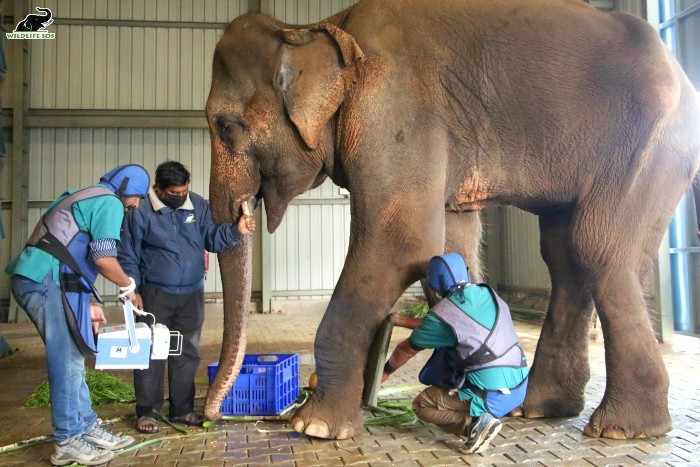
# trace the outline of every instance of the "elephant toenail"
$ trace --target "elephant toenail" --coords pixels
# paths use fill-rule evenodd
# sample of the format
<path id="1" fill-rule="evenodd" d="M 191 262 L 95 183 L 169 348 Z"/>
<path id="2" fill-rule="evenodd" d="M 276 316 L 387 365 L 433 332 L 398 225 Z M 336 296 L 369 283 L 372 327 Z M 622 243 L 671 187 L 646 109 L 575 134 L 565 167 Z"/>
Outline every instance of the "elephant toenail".
<path id="1" fill-rule="evenodd" d="M 299 433 L 303 433 L 304 431 L 305 424 L 303 420 L 299 419 L 293 423 L 293 427 L 295 431 Z"/>
<path id="2" fill-rule="evenodd" d="M 345 427 L 339 430 L 337 438 L 340 439 L 346 439 L 351 438 L 354 434 L 354 428 L 350 426 Z"/>
<path id="3" fill-rule="evenodd" d="M 329 438 L 329 432 L 328 428 L 325 423 L 323 424 L 316 422 L 310 424 L 307 428 L 305 432 L 307 435 L 311 436 L 325 439 Z"/>

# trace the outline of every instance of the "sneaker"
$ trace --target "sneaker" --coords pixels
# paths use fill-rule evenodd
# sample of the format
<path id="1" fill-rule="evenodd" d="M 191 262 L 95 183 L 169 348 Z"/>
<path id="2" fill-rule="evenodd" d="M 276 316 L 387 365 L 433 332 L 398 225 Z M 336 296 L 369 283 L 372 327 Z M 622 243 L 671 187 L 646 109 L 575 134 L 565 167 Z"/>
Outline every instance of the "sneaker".
<path id="1" fill-rule="evenodd" d="M 121 449 L 130 445 L 136 440 L 130 436 L 119 436 L 105 430 L 101 426 L 101 420 L 98 420 L 92 430 L 82 436 L 84 440 L 99 448 L 111 451 Z"/>
<path id="2" fill-rule="evenodd" d="M 473 423 L 469 432 L 468 439 L 464 447 L 460 451 L 467 454 L 480 453 L 486 450 L 489 444 L 501 430 L 502 426 L 501 421 L 487 413 L 482 415 Z"/>
<path id="3" fill-rule="evenodd" d="M 76 463 L 86 465 L 97 465 L 107 463 L 116 456 L 113 452 L 100 448 L 84 440 L 82 436 L 76 436 L 61 443 L 55 443 L 55 452 L 50 458 L 53 465 L 61 466 Z"/>

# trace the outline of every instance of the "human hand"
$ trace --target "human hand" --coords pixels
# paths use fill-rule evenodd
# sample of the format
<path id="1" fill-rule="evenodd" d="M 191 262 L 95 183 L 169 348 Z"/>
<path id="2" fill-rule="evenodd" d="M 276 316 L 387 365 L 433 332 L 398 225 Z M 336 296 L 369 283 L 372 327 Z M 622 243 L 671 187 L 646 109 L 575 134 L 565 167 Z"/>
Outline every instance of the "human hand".
<path id="1" fill-rule="evenodd" d="M 143 301 L 141 295 L 137 293 L 135 293 L 133 297 L 130 298 L 130 302 L 131 301 L 133 306 L 143 311 L 144 309 L 143 305 Z"/>
<path id="2" fill-rule="evenodd" d="M 256 226 L 254 217 L 251 215 L 244 215 L 239 218 L 238 225 L 239 232 L 244 235 L 250 234 L 254 232 Z"/>
<path id="3" fill-rule="evenodd" d="M 390 375 L 388 373 L 384 372 L 382 374 L 381 382 L 383 383 L 388 379 Z"/>
<path id="4" fill-rule="evenodd" d="M 90 314 L 94 333 L 97 335 L 100 323 L 105 323 L 107 322 L 106 318 L 104 314 L 104 310 L 98 304 L 90 303 Z"/>

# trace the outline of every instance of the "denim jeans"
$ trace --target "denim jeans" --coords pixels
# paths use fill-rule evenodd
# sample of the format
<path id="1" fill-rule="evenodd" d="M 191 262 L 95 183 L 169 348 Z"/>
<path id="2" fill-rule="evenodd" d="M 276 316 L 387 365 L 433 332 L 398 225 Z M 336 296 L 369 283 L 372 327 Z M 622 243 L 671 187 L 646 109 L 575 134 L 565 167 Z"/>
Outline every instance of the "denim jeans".
<path id="1" fill-rule="evenodd" d="M 52 423 L 54 427 L 54 441 L 60 442 L 87 432 L 96 424 L 97 416 L 93 410 L 88 388 L 85 381 L 85 358 L 80 352 L 75 344 L 66 321 L 59 282 L 53 280 L 51 269 L 40 284 L 20 275 L 12 276 L 12 292 L 16 301 L 27 313 L 39 332 L 45 344 L 51 405 Z"/>

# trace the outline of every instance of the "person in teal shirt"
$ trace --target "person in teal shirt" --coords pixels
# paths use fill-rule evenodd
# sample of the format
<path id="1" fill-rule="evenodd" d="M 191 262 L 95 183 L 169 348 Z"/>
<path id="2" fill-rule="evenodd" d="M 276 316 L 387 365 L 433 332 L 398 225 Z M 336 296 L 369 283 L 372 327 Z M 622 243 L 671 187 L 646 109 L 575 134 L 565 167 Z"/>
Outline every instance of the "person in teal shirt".
<path id="1" fill-rule="evenodd" d="M 436 424 L 448 432 L 468 438 L 461 451 L 469 454 L 483 452 L 500 431 L 502 425 L 499 419 L 521 405 L 526 392 L 528 371 L 526 360 L 518 341 L 508 307 L 489 286 L 471 284 L 464 259 L 455 253 L 432 258 L 429 267 L 429 284 L 442 299 L 421 319 L 393 316 L 394 324 L 415 329 L 409 337 L 397 345 L 385 365 L 383 380 L 423 349 L 436 349 L 419 376 L 422 383 L 430 385 L 414 400 L 413 409 L 422 421 Z"/>
<path id="2" fill-rule="evenodd" d="M 121 268 L 116 257 L 124 211 L 135 208 L 148 191 L 149 174 L 139 165 L 124 165 L 116 168 L 104 175 L 96 185 L 76 191 L 66 192 L 50 205 L 30 236 L 24 249 L 7 267 L 5 272 L 11 276 L 11 290 L 16 301 L 25 310 L 45 343 L 55 449 L 50 461 L 55 465 L 67 465 L 75 462 L 85 465 L 105 464 L 115 456 L 114 452 L 135 442 L 132 436 L 118 436 L 106 430 L 92 408 L 89 390 L 85 381 L 85 356 L 96 353 L 96 336 L 98 324 L 106 322 L 102 308 L 90 302 L 91 295 L 101 300 L 93 285 L 98 273 L 120 287 L 120 297 L 135 299 L 135 283 Z"/>

